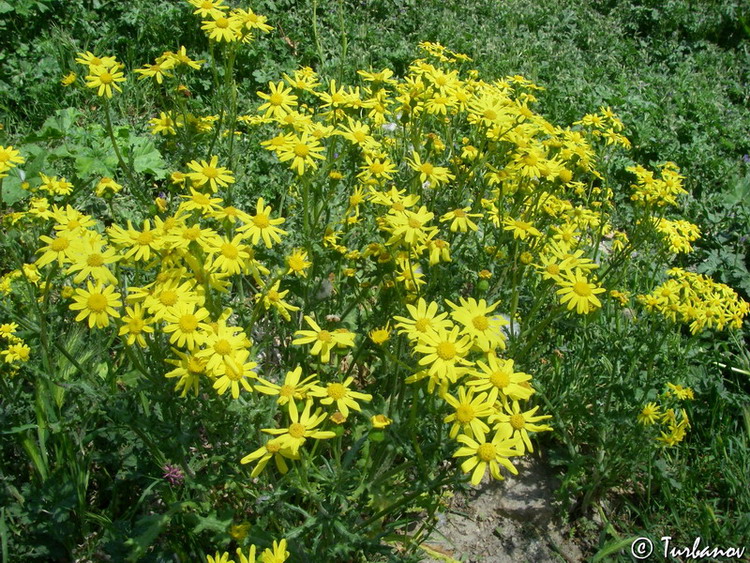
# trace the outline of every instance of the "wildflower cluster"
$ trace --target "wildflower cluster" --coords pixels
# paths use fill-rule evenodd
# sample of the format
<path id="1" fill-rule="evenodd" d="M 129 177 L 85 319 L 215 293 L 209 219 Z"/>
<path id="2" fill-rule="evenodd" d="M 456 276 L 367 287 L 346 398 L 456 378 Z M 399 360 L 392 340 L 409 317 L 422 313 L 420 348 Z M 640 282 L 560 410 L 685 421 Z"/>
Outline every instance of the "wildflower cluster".
<path id="1" fill-rule="evenodd" d="M 31 353 L 31 348 L 26 344 L 24 340 L 17 335 L 18 325 L 15 323 L 5 323 L 0 325 L 0 341 L 3 347 L 0 351 L 0 358 L 3 365 L 9 367 L 11 373 L 15 372 L 20 364 L 28 361 Z"/>
<path id="2" fill-rule="evenodd" d="M 368 523 L 385 524 L 385 512 L 402 508 L 376 489 L 425 481 L 451 456 L 461 468 L 451 478 L 478 485 L 487 474 L 496 479 L 517 471 L 511 460 L 533 451 L 533 434 L 553 430 L 539 406 L 531 372 L 538 373 L 541 353 L 535 352 L 547 328 L 624 312 L 605 303 L 628 304 L 630 293 L 622 266 L 638 251 L 651 251 L 666 239 L 671 254 L 688 252 L 700 233 L 692 223 L 664 217 L 663 206 L 678 204 L 683 178 L 671 162 L 661 167 L 660 178 L 636 164 L 633 193 L 610 185 L 601 151 L 628 150 L 623 123 L 606 106 L 566 128 L 552 124 L 533 109 L 539 87 L 518 75 L 489 82 L 465 67 L 471 58 L 434 43 L 420 43 L 423 54 L 401 78 L 389 69 L 359 71 L 357 84 L 341 84 L 304 66 L 271 82 L 254 96 L 239 94 L 232 80 L 233 55 L 256 34 L 271 31 L 263 15 L 226 6 L 223 0 L 187 0 L 209 38 L 213 67 L 222 54 L 226 84 L 220 113 L 206 115 L 185 84 L 189 72 L 206 70 L 182 48 L 166 52 L 133 73 L 159 91 L 163 105 L 139 124 L 172 162 L 155 189 L 133 171 L 118 149 L 108 99 L 126 83 L 124 68 L 114 57 L 79 52 L 90 94 L 104 97 L 104 115 L 118 162 L 117 173 L 87 181 L 70 173 L 40 173 L 23 198 L 2 220 L 18 237 L 33 241 L 34 252 L 0 279 L 3 306 L 43 318 L 49 311 L 87 327 L 87 338 L 112 354 L 107 369 L 171 388 L 189 405 L 195 396 L 212 409 L 262 413 L 241 439 L 236 463 L 247 468 L 249 490 L 262 487 L 340 494 L 362 514 L 377 508 Z M 674 268 L 669 281 L 637 299 L 645 309 L 690 325 L 691 331 L 740 327 L 749 307 L 733 290 L 702 276 Z M 666 426 L 660 441 L 673 446 L 684 438 L 688 415 L 664 404 L 648 403 L 637 420 Z M 34 358 L 12 324 L 0 326 L 3 362 L 14 366 Z M 262 153 L 276 165 L 263 192 L 237 155 Z M 173 487 L 190 482 L 191 473 L 160 455 L 158 465 Z M 25 163 L 18 150 L 0 146 L 0 174 Z M 286 539 L 259 555 L 263 563 L 287 559 Z M 256 560 L 255 546 L 236 552 L 240 563 Z M 226 551 L 207 560 L 230 563 Z M 616 202 L 630 206 L 622 216 Z M 431 493 L 447 484 L 435 480 Z M 255 107 L 239 116 L 237 107 Z"/>
<path id="3" fill-rule="evenodd" d="M 645 426 L 657 426 L 660 433 L 656 440 L 661 445 L 665 447 L 673 447 L 684 440 L 687 430 L 690 426 L 688 415 L 685 408 L 677 408 L 680 401 L 694 400 L 694 394 L 691 388 L 671 383 L 667 383 L 667 390 L 662 394 L 662 403 L 650 402 L 643 407 L 637 418 L 638 422 Z"/>
<path id="4" fill-rule="evenodd" d="M 289 553 L 287 550 L 287 542 L 285 538 L 277 542 L 274 539 L 272 548 L 266 548 L 256 560 L 257 546 L 251 545 L 247 551 L 239 547 L 236 551 L 237 559 L 230 559 L 231 555 L 227 552 L 217 552 L 213 555 L 207 555 L 207 563 L 257 563 L 283 563 L 289 558 Z"/>
<path id="5" fill-rule="evenodd" d="M 706 276 L 677 268 L 672 268 L 667 272 L 671 277 L 648 294 L 637 295 L 637 299 L 648 311 L 657 312 L 672 322 L 688 324 L 693 335 L 705 329 L 724 330 L 728 328 L 741 328 L 744 317 L 750 312 L 750 304 L 739 297 L 733 289 L 724 284 L 716 282 Z"/>

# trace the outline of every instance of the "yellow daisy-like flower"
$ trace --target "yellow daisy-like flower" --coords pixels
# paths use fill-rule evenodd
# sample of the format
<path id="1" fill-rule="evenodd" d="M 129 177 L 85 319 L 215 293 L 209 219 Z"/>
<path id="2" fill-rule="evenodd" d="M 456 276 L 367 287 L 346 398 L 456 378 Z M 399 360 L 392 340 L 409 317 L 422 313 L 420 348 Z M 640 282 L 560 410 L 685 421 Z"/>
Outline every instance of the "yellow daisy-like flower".
<path id="1" fill-rule="evenodd" d="M 203 160 L 199 162 L 194 160 L 186 164 L 193 172 L 187 174 L 196 187 L 201 187 L 208 183 L 212 193 L 215 193 L 219 187 L 226 187 L 231 183 L 235 182 L 232 172 L 226 168 L 218 166 L 218 156 L 212 156 L 209 162 Z"/>
<path id="2" fill-rule="evenodd" d="M 284 380 L 281 385 L 276 384 L 259 377 L 255 388 L 258 392 L 269 395 L 278 395 L 277 403 L 284 406 L 295 399 L 300 400 L 306 399 L 309 391 L 317 382 L 316 378 L 318 374 L 313 374 L 301 380 L 302 370 L 301 366 L 297 366 L 294 370 L 287 372 Z"/>
<path id="3" fill-rule="evenodd" d="M 288 233 L 276 226 L 285 222 L 285 218 L 271 218 L 271 207 L 266 205 L 262 197 L 258 199 L 256 206 L 256 214 L 250 217 L 250 221 L 238 229 L 239 232 L 245 233 L 251 240 L 252 244 L 257 244 L 262 238 L 267 248 L 271 248 L 273 242 L 278 243 L 282 241 L 280 235 L 285 235 Z"/>
<path id="4" fill-rule="evenodd" d="M 646 426 L 655 424 L 659 421 L 662 415 L 661 408 L 656 402 L 649 402 L 642 409 L 637 418 L 638 423 Z"/>
<path id="5" fill-rule="evenodd" d="M 464 473 L 471 473 L 471 483 L 476 486 L 480 483 L 488 468 L 492 477 L 501 481 L 503 477 L 499 470 L 501 465 L 514 474 L 519 473 L 508 458 L 522 455 L 523 451 L 519 447 L 519 439 L 511 438 L 509 432 L 504 432 L 496 432 L 490 442 L 486 438 L 485 433 L 479 432 L 473 437 L 466 435 L 460 435 L 457 439 L 463 446 L 454 453 L 452 457 L 469 457 L 461 463 L 461 468 Z"/>
<path id="6" fill-rule="evenodd" d="M 293 274 L 300 277 L 307 277 L 307 270 L 313 264 L 308 259 L 308 255 L 306 251 L 302 249 L 294 249 L 292 253 L 286 257 L 286 263 L 288 267 L 287 274 Z"/>
<path id="7" fill-rule="evenodd" d="M 217 390 L 219 395 L 223 395 L 230 388 L 233 399 L 239 398 L 240 386 L 247 392 L 253 392 L 252 386 L 248 383 L 248 379 L 254 379 L 258 376 L 254 370 L 258 365 L 256 362 L 249 360 L 250 353 L 249 350 L 244 349 L 237 352 L 233 363 L 225 362 L 214 371 L 217 378 L 212 387 Z"/>
<path id="8" fill-rule="evenodd" d="M 90 328 L 104 328 L 110 325 L 110 317 L 119 317 L 120 315 L 117 309 L 123 305 L 120 299 L 121 295 L 114 292 L 114 286 L 110 285 L 104 286 L 99 283 L 95 286 L 89 281 L 87 284 L 87 289 L 77 288 L 73 297 L 74 301 L 70 306 L 70 310 L 80 311 L 76 317 L 75 321 L 82 321 L 88 318 L 88 324 Z"/>
<path id="9" fill-rule="evenodd" d="M 533 377 L 529 374 L 514 371 L 514 361 L 510 359 L 502 359 L 492 355 L 488 355 L 486 364 L 480 360 L 477 364 L 481 371 L 473 371 L 471 380 L 465 383 L 479 391 L 489 391 L 490 399 L 494 402 L 498 397 L 516 400 L 526 400 L 536 392 L 529 382 Z"/>
<path id="10" fill-rule="evenodd" d="M 101 97 L 111 98 L 113 95 L 113 90 L 120 92 L 123 90 L 118 84 L 126 81 L 123 73 L 115 68 L 110 68 L 102 66 L 93 66 L 89 68 L 90 74 L 86 76 L 86 86 L 97 90 L 97 95 Z"/>
<path id="11" fill-rule="evenodd" d="M 344 347 L 352 347 L 354 344 L 354 336 L 351 332 L 330 331 L 322 329 L 315 321 L 312 317 L 306 315 L 304 319 L 310 326 L 313 330 L 301 330 L 294 332 L 295 339 L 291 344 L 296 345 L 314 344 L 310 352 L 313 355 L 319 355 L 321 363 L 328 363 L 330 360 L 330 353 L 333 348 L 337 346 Z"/>
<path id="12" fill-rule="evenodd" d="M 533 452 L 533 448 L 529 436 L 528 432 L 552 431 L 552 427 L 546 424 L 537 424 L 538 422 L 552 418 L 551 415 L 542 415 L 534 416 L 539 407 L 537 406 L 525 412 L 522 412 L 519 402 L 514 399 L 511 404 L 506 399 L 503 403 L 503 412 L 500 412 L 490 417 L 490 423 L 494 424 L 497 431 L 510 432 L 511 437 L 518 439 L 519 443 L 518 447 L 523 455 L 524 451 Z"/>
<path id="13" fill-rule="evenodd" d="M 276 117 L 280 118 L 291 112 L 293 107 L 297 106 L 297 96 L 293 94 L 291 88 L 285 88 L 284 82 L 281 81 L 277 83 L 269 82 L 269 86 L 270 94 L 258 90 L 257 95 L 267 101 L 258 108 L 258 112 L 265 112 L 265 117 Z"/>
<path id="14" fill-rule="evenodd" d="M 154 328 L 151 325 L 154 319 L 144 318 L 143 306 L 135 303 L 133 307 L 126 307 L 126 314 L 122 318 L 122 325 L 119 331 L 119 336 L 127 336 L 126 341 L 127 345 L 132 346 L 136 343 L 142 348 L 146 347 L 145 334 L 154 332 Z"/>
<path id="15" fill-rule="evenodd" d="M 353 381 L 353 377 L 349 377 L 342 383 L 338 382 L 330 383 L 325 387 L 315 385 L 309 392 L 310 396 L 322 398 L 320 404 L 329 405 L 335 403 L 338 410 L 344 417 L 348 417 L 350 409 L 361 411 L 361 407 L 356 400 L 370 402 L 372 398 L 372 395 L 351 390 L 349 387 Z"/>
<path id="16" fill-rule="evenodd" d="M 25 158 L 21 156 L 19 151 L 12 146 L 0 146 L 0 175 L 14 167 L 25 162 Z"/>
<path id="17" fill-rule="evenodd" d="M 449 228 L 451 232 L 460 232 L 464 233 L 470 231 L 478 231 L 478 226 L 470 219 L 473 217 L 480 217 L 483 215 L 479 213 L 470 213 L 471 209 L 470 207 L 465 207 L 463 208 L 457 208 L 444 214 L 440 219 L 441 222 L 451 222 Z"/>
<path id="18" fill-rule="evenodd" d="M 262 302 L 265 309 L 275 308 L 283 318 L 287 321 L 291 320 L 290 312 L 298 311 L 299 307 L 289 304 L 283 300 L 290 290 L 279 291 L 280 287 L 280 281 L 278 280 L 270 287 L 266 286 L 260 288 L 260 292 L 255 297 L 257 301 Z"/>
<path id="19" fill-rule="evenodd" d="M 435 188 L 456 178 L 447 168 L 434 165 L 426 161 L 422 162 L 420 155 L 416 151 L 412 151 L 412 158 L 407 158 L 407 162 L 413 170 L 420 173 L 420 181 L 424 183 L 428 182 L 430 188 Z"/>
<path id="20" fill-rule="evenodd" d="M 317 169 L 317 165 L 316 160 L 326 160 L 322 154 L 323 148 L 317 139 L 307 133 L 302 133 L 301 136 L 294 136 L 287 145 L 279 149 L 277 153 L 279 160 L 283 162 L 291 161 L 291 168 L 297 172 L 301 177 L 305 172 L 306 168 Z"/>
<path id="21" fill-rule="evenodd" d="M 206 339 L 207 332 L 212 329 L 205 321 L 209 316 L 209 311 L 202 307 L 197 307 L 196 304 L 189 302 L 180 302 L 168 310 L 164 316 L 166 324 L 163 331 L 171 334 L 170 339 L 170 343 L 192 350 L 201 345 Z"/>
<path id="22" fill-rule="evenodd" d="M 449 381 L 456 382 L 458 378 L 466 372 L 471 363 L 465 357 L 472 346 L 470 336 L 459 337 L 459 327 L 454 327 L 449 331 L 431 331 L 424 334 L 419 342 L 415 347 L 415 351 L 424 355 L 419 361 L 420 366 L 429 366 L 428 373 L 442 383 Z"/>
<path id="23" fill-rule="evenodd" d="M 562 287 L 555 292 L 560 296 L 560 303 L 567 304 L 569 310 L 575 309 L 578 314 L 588 314 L 589 312 L 601 307 L 601 302 L 596 295 L 606 292 L 606 290 L 591 283 L 585 275 L 580 270 L 576 269 L 573 273 L 568 272 L 563 280 L 557 284 Z"/>
<path id="24" fill-rule="evenodd" d="M 240 459 L 240 464 L 247 464 L 257 460 L 257 462 L 251 474 L 252 478 L 257 477 L 263 470 L 272 458 L 281 474 L 286 474 L 289 469 L 285 459 L 298 460 L 300 457 L 298 453 L 293 453 L 290 447 L 283 447 L 283 440 L 280 438 L 273 438 L 256 450 Z"/>
<path id="25" fill-rule="evenodd" d="M 474 396 L 475 390 L 461 385 L 458 389 L 458 399 L 447 393 L 441 397 L 453 408 L 454 412 L 444 418 L 444 423 L 452 423 L 450 437 L 455 439 L 460 430 L 470 437 L 489 432 L 490 428 L 482 419 L 495 414 L 494 401 L 484 392 Z"/>
<path id="26" fill-rule="evenodd" d="M 226 17 L 225 13 L 212 13 L 213 20 L 203 20 L 201 28 L 207 33 L 209 39 L 219 42 L 232 42 L 240 40 L 242 37 L 241 27 L 242 29 L 242 23 L 230 17 Z"/>
<path id="27" fill-rule="evenodd" d="M 394 320 L 398 321 L 396 327 L 400 329 L 399 333 L 406 334 L 410 340 L 419 340 L 425 336 L 428 332 L 433 331 L 439 332 L 447 330 L 451 327 L 451 323 L 447 318 L 447 313 L 442 313 L 438 314 L 438 304 L 434 302 L 427 303 L 423 298 L 419 298 L 416 306 L 408 304 L 406 306 L 411 317 L 394 316 Z"/>
<path id="28" fill-rule="evenodd" d="M 295 456 L 299 452 L 299 447 L 303 445 L 307 438 L 320 439 L 329 439 L 335 437 L 335 433 L 331 431 L 323 431 L 314 429 L 318 426 L 326 419 L 327 415 L 318 409 L 311 415 L 313 400 L 308 400 L 302 413 L 299 413 L 294 401 L 290 401 L 289 406 L 290 406 L 289 413 L 291 421 L 289 427 L 278 429 L 262 429 L 263 432 L 274 435 L 278 435 L 282 447 L 290 449 Z"/>

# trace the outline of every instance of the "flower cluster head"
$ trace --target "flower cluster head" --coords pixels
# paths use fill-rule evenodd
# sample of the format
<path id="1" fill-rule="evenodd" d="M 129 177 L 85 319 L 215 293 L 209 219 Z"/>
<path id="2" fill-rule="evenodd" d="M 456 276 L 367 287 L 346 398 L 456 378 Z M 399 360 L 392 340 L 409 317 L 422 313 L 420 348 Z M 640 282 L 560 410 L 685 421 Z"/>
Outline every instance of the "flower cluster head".
<path id="1" fill-rule="evenodd" d="M 231 559 L 229 552 L 217 552 L 213 555 L 207 555 L 207 563 L 284 563 L 290 555 L 287 549 L 287 540 L 283 539 L 279 541 L 274 540 L 271 548 L 265 548 L 258 558 L 256 558 L 257 546 L 252 544 L 246 552 L 241 548 L 237 548 L 236 553 L 237 559 Z"/>
<path id="2" fill-rule="evenodd" d="M 77 54 L 76 62 L 87 67 L 88 73 L 85 78 L 87 87 L 94 89 L 99 97 L 112 98 L 114 91 L 121 92 L 122 90 L 120 84 L 127 81 L 122 71 L 123 65 L 117 61 L 114 56 L 109 56 L 99 57 L 88 51 Z"/>
<path id="3" fill-rule="evenodd" d="M 692 389 L 678 384 L 667 383 L 667 389 L 660 398 L 660 402 L 648 402 L 637 416 L 638 423 L 644 426 L 656 428 L 660 434 L 654 438 L 658 444 L 665 447 L 673 447 L 683 441 L 690 426 L 688 415 L 685 408 L 678 408 L 681 401 L 694 401 L 694 393 Z"/>
<path id="4" fill-rule="evenodd" d="M 693 335 L 707 329 L 723 330 L 727 328 L 737 329 L 741 327 L 744 319 L 750 311 L 750 304 L 739 297 L 735 290 L 724 284 L 716 282 L 707 276 L 672 267 L 667 273 L 672 277 L 654 289 L 651 293 L 638 295 L 637 299 L 648 312 L 656 312 L 670 321 L 688 324 Z"/>

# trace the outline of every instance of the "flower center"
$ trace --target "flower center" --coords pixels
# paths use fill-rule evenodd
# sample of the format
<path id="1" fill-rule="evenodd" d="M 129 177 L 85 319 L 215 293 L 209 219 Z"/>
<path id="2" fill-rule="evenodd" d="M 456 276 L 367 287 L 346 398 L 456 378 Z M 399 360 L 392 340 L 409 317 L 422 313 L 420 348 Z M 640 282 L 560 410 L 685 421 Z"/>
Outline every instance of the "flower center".
<path id="1" fill-rule="evenodd" d="M 227 18 L 221 17 L 217 19 L 216 18 L 215 24 L 217 28 L 225 29 L 229 27 L 229 22 Z"/>
<path id="2" fill-rule="evenodd" d="M 278 92 L 275 92 L 270 96 L 269 101 L 270 104 L 276 106 L 281 106 L 284 100 L 284 98 L 282 94 Z"/>
<path id="3" fill-rule="evenodd" d="M 220 339 L 215 343 L 213 347 L 215 352 L 221 356 L 225 356 L 230 354 L 232 350 L 231 344 L 225 339 Z"/>
<path id="4" fill-rule="evenodd" d="M 136 241 L 139 245 L 146 246 L 153 242 L 154 238 L 151 232 L 142 232 L 137 236 Z"/>
<path id="5" fill-rule="evenodd" d="M 268 216 L 262 213 L 260 213 L 253 217 L 252 220 L 255 226 L 259 228 L 259 229 L 263 229 L 269 227 L 270 223 Z"/>
<path id="6" fill-rule="evenodd" d="M 107 71 L 103 71 L 99 76 L 100 82 L 105 85 L 110 84 L 113 82 L 113 78 L 112 74 Z"/>
<path id="7" fill-rule="evenodd" d="M 273 289 L 268 292 L 267 297 L 271 302 L 276 302 L 280 301 L 280 297 L 279 292 Z"/>
<path id="8" fill-rule="evenodd" d="M 443 341 L 437 345 L 436 350 L 437 355 L 443 360 L 450 360 L 454 358 L 456 354 L 456 349 L 454 343 L 447 341 Z"/>
<path id="9" fill-rule="evenodd" d="M 142 319 L 138 318 L 132 318 L 128 323 L 128 329 L 130 333 L 136 334 L 142 332 L 145 323 Z"/>
<path id="10" fill-rule="evenodd" d="M 281 444 L 278 442 L 272 440 L 267 443 L 265 447 L 268 452 L 274 454 L 278 452 L 281 448 Z"/>
<path id="11" fill-rule="evenodd" d="M 309 147 L 306 145 L 301 143 L 297 143 L 294 148 L 294 152 L 296 156 L 304 158 L 307 157 L 310 151 Z"/>
<path id="12" fill-rule="evenodd" d="M 419 229 L 422 227 L 422 223 L 416 219 L 414 218 L 410 218 L 408 222 L 409 227 L 413 228 L 414 229 Z"/>
<path id="13" fill-rule="evenodd" d="M 492 443 L 483 443 L 477 450 L 477 455 L 482 461 L 487 462 L 494 460 L 496 456 L 496 452 L 495 447 Z"/>
<path id="14" fill-rule="evenodd" d="M 572 285 L 574 286 L 572 288 L 577 295 L 582 297 L 586 297 L 591 295 L 591 290 L 588 283 L 581 281 L 579 281 Z"/>
<path id="15" fill-rule="evenodd" d="M 428 176 L 433 174 L 434 168 L 433 164 L 427 163 L 423 163 L 420 168 L 420 170 L 423 174 L 428 175 Z"/>
<path id="16" fill-rule="evenodd" d="M 192 314 L 185 314 L 180 317 L 178 323 L 179 327 L 181 331 L 186 333 L 193 332 L 197 328 L 198 324 L 198 320 L 196 316 Z"/>
<path id="17" fill-rule="evenodd" d="M 453 212 L 454 216 L 457 218 L 465 218 L 466 216 L 466 212 L 462 209 L 455 209 Z"/>
<path id="18" fill-rule="evenodd" d="M 284 385 L 280 387 L 279 394 L 280 396 L 290 398 L 294 395 L 295 391 L 295 387 L 287 384 Z"/>
<path id="19" fill-rule="evenodd" d="M 496 371 L 491 374 L 489 378 L 490 382 L 496 387 L 500 389 L 503 389 L 510 385 L 510 376 L 507 372 L 501 371 Z"/>
<path id="20" fill-rule="evenodd" d="M 291 437 L 298 439 L 303 438 L 306 430 L 303 424 L 298 423 L 294 423 L 289 426 L 288 432 Z"/>
<path id="21" fill-rule="evenodd" d="M 62 238 L 56 238 L 51 242 L 50 246 L 51 250 L 56 251 L 54 252 L 59 252 L 63 251 L 68 248 L 70 243 L 68 239 Z"/>
<path id="22" fill-rule="evenodd" d="M 328 396 L 335 400 L 339 400 L 343 398 L 346 394 L 346 389 L 343 384 L 339 383 L 331 383 L 327 387 Z"/>
<path id="23" fill-rule="evenodd" d="M 101 294 L 96 293 L 89 296 L 87 304 L 89 309 L 95 313 L 99 313 L 103 311 L 107 308 L 108 302 L 106 297 Z"/>
<path id="24" fill-rule="evenodd" d="M 182 234 L 182 237 L 187 240 L 192 241 L 196 240 L 201 235 L 201 230 L 199 226 L 195 225 L 185 229 Z"/>
<path id="25" fill-rule="evenodd" d="M 477 316 L 472 319 L 472 323 L 475 329 L 479 331 L 485 331 L 489 327 L 489 323 L 488 319 L 484 316 Z"/>
<path id="26" fill-rule="evenodd" d="M 456 419 L 462 423 L 468 423 L 472 421 L 475 417 L 474 410 L 471 405 L 459 405 L 456 410 Z"/>
<path id="27" fill-rule="evenodd" d="M 518 413 L 520 414 L 515 414 L 510 417 L 510 423 L 513 428 L 517 430 L 523 429 L 525 424 L 525 420 L 522 414 Z"/>
<path id="28" fill-rule="evenodd" d="M 317 338 L 318 340 L 326 343 L 331 342 L 332 338 L 332 337 L 329 331 L 325 330 L 322 330 L 318 333 Z"/>
<path id="29" fill-rule="evenodd" d="M 87 265 L 91 267 L 99 267 L 103 265 L 104 261 L 103 256 L 99 253 L 91 253 L 87 258 Z"/>
<path id="30" fill-rule="evenodd" d="M 238 249 L 233 245 L 229 243 L 224 243 L 221 248 L 221 252 L 224 257 L 231 260 L 236 259 L 239 253 Z"/>
<path id="31" fill-rule="evenodd" d="M 415 321 L 415 329 L 420 332 L 426 332 L 429 327 L 430 327 L 431 323 L 430 324 L 430 319 L 426 318 L 421 318 Z"/>
<path id="32" fill-rule="evenodd" d="M 204 176 L 210 179 L 214 179 L 218 177 L 219 173 L 217 169 L 211 166 L 207 166 L 203 168 L 202 173 Z"/>
<path id="33" fill-rule="evenodd" d="M 163 305 L 167 306 L 171 306 L 175 304 L 178 300 L 178 296 L 176 292 L 172 290 L 165 290 L 160 294 L 159 300 Z"/>

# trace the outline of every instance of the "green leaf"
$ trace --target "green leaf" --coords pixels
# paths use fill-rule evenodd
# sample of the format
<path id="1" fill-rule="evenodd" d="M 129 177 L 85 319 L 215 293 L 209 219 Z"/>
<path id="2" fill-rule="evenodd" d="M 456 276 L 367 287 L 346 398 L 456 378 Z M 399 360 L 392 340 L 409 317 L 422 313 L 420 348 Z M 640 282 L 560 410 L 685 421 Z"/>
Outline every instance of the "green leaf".
<path id="1" fill-rule="evenodd" d="M 139 173 L 147 173 L 153 175 L 158 179 L 166 177 L 166 165 L 161 154 L 151 139 L 144 137 L 131 137 L 131 155 L 134 170 Z"/>
<path id="2" fill-rule="evenodd" d="M 29 197 L 29 193 L 21 187 L 22 182 L 21 177 L 17 175 L 11 175 L 3 179 L 2 184 L 2 195 L 1 193 L 2 201 L 7 205 L 12 205 Z"/>

